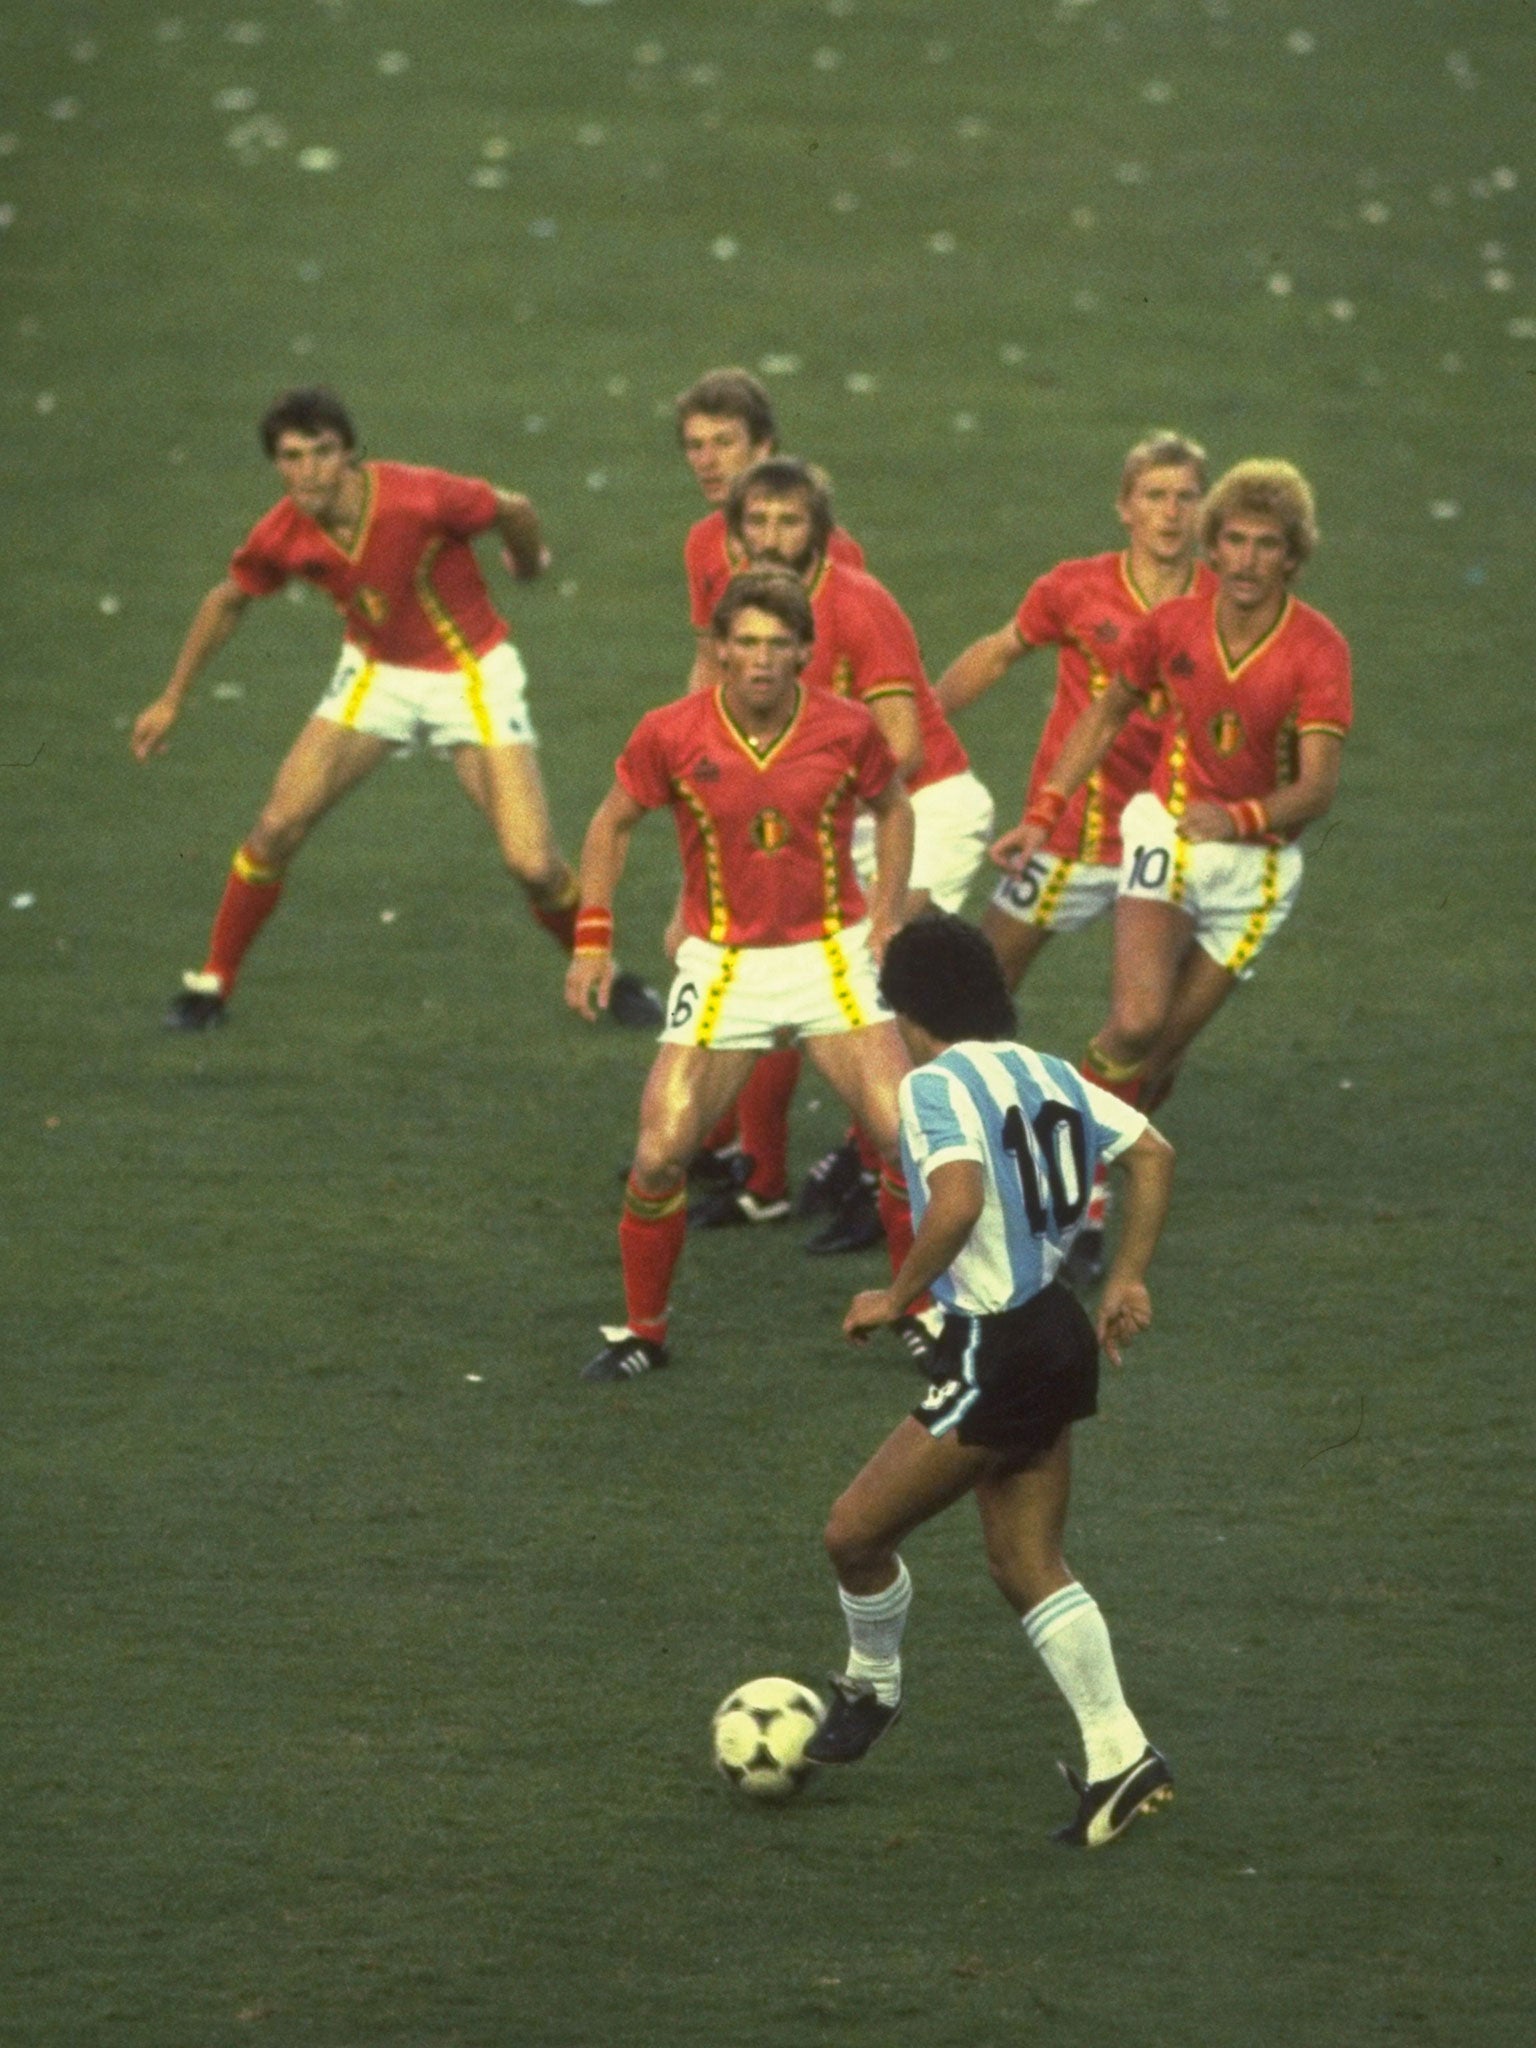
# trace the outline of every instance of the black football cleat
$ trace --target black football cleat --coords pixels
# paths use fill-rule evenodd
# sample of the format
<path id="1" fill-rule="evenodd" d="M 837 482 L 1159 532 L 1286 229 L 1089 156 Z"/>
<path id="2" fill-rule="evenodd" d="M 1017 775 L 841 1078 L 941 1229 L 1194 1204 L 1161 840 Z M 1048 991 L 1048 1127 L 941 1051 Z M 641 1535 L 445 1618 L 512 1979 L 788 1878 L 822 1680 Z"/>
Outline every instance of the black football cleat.
<path id="1" fill-rule="evenodd" d="M 827 1212 L 835 1212 L 860 1183 L 862 1175 L 857 1147 L 851 1139 L 820 1157 L 809 1170 L 796 1198 L 795 1215 L 801 1219 Z"/>
<path id="2" fill-rule="evenodd" d="M 1140 1758 L 1125 1770 L 1110 1778 L 1087 1783 L 1065 1763 L 1059 1766 L 1079 1801 L 1074 1820 L 1052 1831 L 1052 1839 L 1065 1846 L 1095 1848 L 1106 1845 L 1124 1831 L 1137 1815 L 1167 1805 L 1174 1797 L 1171 1771 L 1162 1755 L 1149 1745 Z"/>
<path id="3" fill-rule="evenodd" d="M 642 1337 L 626 1326 L 600 1326 L 605 1344 L 582 1369 L 581 1379 L 593 1383 L 626 1381 L 665 1366 L 670 1358 L 665 1345 Z"/>
<path id="4" fill-rule="evenodd" d="M 804 1250 L 815 1255 L 832 1255 L 859 1252 L 881 1244 L 885 1238 L 884 1226 L 879 1214 L 875 1184 L 870 1176 L 861 1172 L 858 1184 L 842 1202 L 825 1227 L 806 1241 Z"/>
<path id="5" fill-rule="evenodd" d="M 1081 1296 L 1099 1285 L 1105 1274 L 1105 1232 L 1102 1227 L 1084 1226 L 1075 1235 L 1060 1269 L 1059 1276 L 1073 1291 Z"/>
<path id="6" fill-rule="evenodd" d="M 835 1673 L 830 1675 L 831 1698 L 821 1725 L 807 1743 L 803 1754 L 808 1761 L 820 1764 L 849 1764 L 859 1761 L 898 1718 L 903 1707 L 900 1699 L 893 1705 L 882 1704 L 870 1682 Z"/>
<path id="7" fill-rule="evenodd" d="M 702 1189 L 734 1189 L 745 1185 L 754 1165 L 751 1156 L 743 1152 L 738 1143 L 734 1143 L 717 1149 L 701 1148 L 688 1163 L 687 1172 L 688 1180 Z"/>
<path id="8" fill-rule="evenodd" d="M 183 975 L 183 986 L 162 1019 L 166 1029 L 185 1032 L 200 1032 L 221 1026 L 227 1021 L 227 1009 L 222 980 L 214 973 L 190 972 Z"/>
<path id="9" fill-rule="evenodd" d="M 760 1198 L 744 1188 L 727 1188 L 714 1189 L 689 1206 L 687 1219 L 689 1229 L 707 1230 L 776 1223 L 789 1219 L 792 1206 L 787 1195 L 769 1199 Z"/>
<path id="10" fill-rule="evenodd" d="M 610 990 L 608 1013 L 615 1024 L 628 1029 L 659 1031 L 666 1019 L 662 1001 L 656 990 L 644 982 L 638 974 L 625 970 L 615 974 Z"/>

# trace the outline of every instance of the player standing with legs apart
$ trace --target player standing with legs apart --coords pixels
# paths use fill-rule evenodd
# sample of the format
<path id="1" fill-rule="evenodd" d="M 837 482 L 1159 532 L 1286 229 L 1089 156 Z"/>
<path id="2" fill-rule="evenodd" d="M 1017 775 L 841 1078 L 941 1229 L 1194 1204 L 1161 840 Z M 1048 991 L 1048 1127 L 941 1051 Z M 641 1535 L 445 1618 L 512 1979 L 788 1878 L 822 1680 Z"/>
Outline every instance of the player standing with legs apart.
<path id="1" fill-rule="evenodd" d="M 1116 510 L 1128 537 L 1124 550 L 1063 561 L 1031 585 L 1011 623 L 971 644 L 950 666 L 934 687 L 949 716 L 974 702 L 1033 648 L 1052 644 L 1059 649 L 1055 692 L 1027 780 L 1027 809 L 1050 776 L 1063 741 L 1081 715 L 1108 687 L 1114 662 L 1130 631 L 1156 606 L 1173 597 L 1213 593 L 1216 577 L 1197 557 L 1201 506 L 1207 480 L 1205 450 L 1172 430 L 1157 430 L 1132 447 L 1123 464 Z M 1146 787 L 1162 743 L 1161 727 L 1149 713 L 1136 711 L 1057 820 L 1044 844 L 1019 872 L 1003 874 L 980 922 L 1013 989 L 1053 934 L 1076 932 L 1110 909 L 1116 900 L 1121 855 L 1120 816 L 1126 802 Z M 1069 1255 L 1065 1278 L 1078 1287 L 1102 1278 L 1108 1189 L 1101 1176 Z"/>
<path id="2" fill-rule="evenodd" d="M 624 1380 L 666 1364 L 670 1285 L 685 1238 L 685 1169 L 702 1136 L 736 1097 L 759 1051 L 791 1032 L 878 1144 L 888 1167 L 881 1200 L 896 1264 L 911 1242 L 911 1220 L 899 1167 L 896 1094 L 907 1060 L 877 989 L 875 960 L 900 917 L 911 857 L 912 813 L 893 758 L 869 711 L 802 684 L 814 632 L 810 601 L 797 578 L 752 572 L 731 581 L 715 614 L 716 655 L 725 681 L 647 713 L 616 763 L 616 781 L 595 814 L 583 845 L 576 951 L 567 975 L 567 1001 L 590 1020 L 605 1004 L 612 977 L 613 901 L 632 831 L 649 810 L 672 809 L 684 858 L 684 926 L 661 1044 L 641 1100 L 638 1138 L 619 1233 L 627 1313 L 583 1371 L 588 1380 Z M 850 859 L 853 816 L 861 801 L 876 815 L 877 870 L 867 906 Z M 912 1354 L 925 1360 L 931 1345 L 915 1311 L 897 1327 Z"/>
<path id="3" fill-rule="evenodd" d="M 1110 1016 L 1086 1049 L 1083 1072 L 1128 1102 L 1157 1107 L 1193 1038 L 1216 1013 L 1294 906 L 1304 867 L 1298 837 L 1304 825 L 1325 815 L 1334 801 L 1353 706 L 1349 648 L 1332 622 L 1291 594 L 1290 584 L 1318 540 L 1313 495 L 1305 478 L 1288 462 L 1258 459 L 1237 464 L 1212 489 L 1202 516 L 1202 541 L 1217 578 L 1215 593 L 1168 601 L 1147 616 L 1124 642 L 1111 685 L 1079 718 L 1022 820 L 991 849 L 997 865 L 1019 874 L 1046 842 L 1079 784 L 1102 761 L 1132 714 L 1148 710 L 1162 725 L 1162 746 L 1149 784 L 1123 811 Z"/>
<path id="4" fill-rule="evenodd" d="M 344 615 L 344 645 L 330 685 L 283 762 L 254 827 L 234 856 L 202 971 L 189 974 L 165 1021 L 173 1029 L 202 1030 L 222 1023 L 245 954 L 279 901 L 288 865 L 319 821 L 396 747 L 421 741 L 452 754 L 461 785 L 490 822 L 507 866 L 525 891 L 532 914 L 568 953 L 574 941 L 575 879 L 553 836 L 539 770 L 522 664 L 488 595 L 470 544 L 480 532 L 497 531 L 508 571 L 524 582 L 542 575 L 550 559 L 528 498 L 440 470 L 359 459 L 353 420 L 333 392 L 312 387 L 284 393 L 259 423 L 262 446 L 283 479 L 286 495 L 255 527 L 194 616 L 167 688 L 135 721 L 130 745 L 141 763 L 161 751 L 197 676 L 233 633 L 251 599 L 270 596 L 297 575 L 323 587 Z M 652 1029 L 660 1024 L 659 999 L 635 975 L 617 975 L 611 1012 L 619 1022 Z"/>
<path id="5" fill-rule="evenodd" d="M 1174 1153 L 1142 1115 L 1084 1081 L 1066 1063 L 1017 1044 L 1014 1011 L 994 954 L 976 928 L 936 913 L 903 928 L 888 946 L 880 982 L 915 1066 L 900 1088 L 902 1150 L 918 1220 L 914 1244 L 889 1288 L 855 1295 L 843 1327 L 855 1341 L 901 1317 L 921 1290 L 931 1287 L 945 1310 L 928 1399 L 889 1436 L 833 1507 L 825 1535 L 851 1643 L 846 1672 L 835 1676 L 828 1714 L 804 1753 L 817 1763 L 855 1763 L 901 1713 L 901 1645 L 913 1589 L 898 1546 L 919 1526 L 970 1493 L 976 1499 L 990 1572 L 1077 1718 L 1087 1756 L 1083 1776 L 1062 1766 L 1078 1798 L 1076 1815 L 1055 1836 L 1069 1846 L 1100 1847 L 1171 1793 L 1171 1773 L 1124 1700 L 1106 1625 L 1096 1602 L 1069 1570 L 1061 1551 L 1069 1498 L 1072 1425 L 1096 1412 L 1099 1342 L 1119 1365 L 1120 1347 L 1152 1320 L 1145 1275 L 1168 1209 Z M 1084 1207 L 1097 1160 L 1116 1161 L 1127 1179 L 1124 1228 L 1094 1326 L 1056 1276 Z"/>

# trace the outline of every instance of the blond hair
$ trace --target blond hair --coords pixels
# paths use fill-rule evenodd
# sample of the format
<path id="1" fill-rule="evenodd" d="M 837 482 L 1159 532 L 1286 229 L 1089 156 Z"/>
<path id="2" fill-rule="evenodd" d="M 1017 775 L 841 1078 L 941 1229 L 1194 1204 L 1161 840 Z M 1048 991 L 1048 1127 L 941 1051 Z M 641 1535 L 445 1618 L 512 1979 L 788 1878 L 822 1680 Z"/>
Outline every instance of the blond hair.
<path id="1" fill-rule="evenodd" d="M 1121 501 L 1128 497 L 1142 475 L 1149 469 L 1165 467 L 1187 467 L 1195 470 L 1201 491 L 1205 490 L 1208 478 L 1206 451 L 1200 444 L 1172 429 L 1153 429 L 1129 450 L 1123 463 L 1119 494 Z"/>
<path id="2" fill-rule="evenodd" d="M 1210 553 L 1226 520 L 1238 513 L 1271 519 L 1282 529 L 1292 561 L 1299 565 L 1309 559 L 1319 540 L 1313 492 L 1305 477 L 1293 464 L 1280 459 L 1256 458 L 1237 463 L 1218 480 L 1206 499 L 1202 524 L 1202 543 Z"/>

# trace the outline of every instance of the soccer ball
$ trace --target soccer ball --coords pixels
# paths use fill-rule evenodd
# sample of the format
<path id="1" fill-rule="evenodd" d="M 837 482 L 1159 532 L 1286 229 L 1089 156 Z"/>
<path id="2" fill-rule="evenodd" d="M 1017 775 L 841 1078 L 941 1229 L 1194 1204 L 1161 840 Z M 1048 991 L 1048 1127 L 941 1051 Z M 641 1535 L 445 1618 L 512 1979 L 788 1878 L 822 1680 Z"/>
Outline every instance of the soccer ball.
<path id="1" fill-rule="evenodd" d="M 802 1755 L 806 1744 L 821 1722 L 825 1708 L 815 1693 L 791 1679 L 770 1676 L 749 1681 L 732 1692 L 715 1711 L 712 1722 L 712 1743 L 715 1766 L 734 1788 L 754 1799 L 784 1800 L 797 1791 L 816 1767 Z"/>

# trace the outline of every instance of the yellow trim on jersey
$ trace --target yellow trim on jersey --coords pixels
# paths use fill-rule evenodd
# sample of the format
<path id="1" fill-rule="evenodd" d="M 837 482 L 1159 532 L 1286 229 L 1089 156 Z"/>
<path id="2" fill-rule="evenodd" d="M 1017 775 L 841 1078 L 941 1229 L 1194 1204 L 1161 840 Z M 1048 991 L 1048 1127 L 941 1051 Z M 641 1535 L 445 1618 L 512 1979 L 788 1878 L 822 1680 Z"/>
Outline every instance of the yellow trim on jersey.
<path id="1" fill-rule="evenodd" d="M 1295 601 L 1291 595 L 1287 594 L 1280 612 L 1271 628 L 1245 653 L 1234 662 L 1228 653 L 1216 617 L 1216 606 L 1212 607 L 1213 636 L 1222 670 L 1228 682 L 1235 682 L 1245 669 L 1269 647 L 1284 628 L 1292 613 Z"/>
<path id="2" fill-rule="evenodd" d="M 1166 807 L 1173 819 L 1181 817 L 1188 804 L 1188 787 L 1186 771 L 1189 747 L 1187 732 L 1180 726 L 1168 751 L 1168 764 L 1170 783 Z"/>
<path id="3" fill-rule="evenodd" d="M 708 939 L 717 944 L 724 942 L 729 926 L 729 910 L 723 886 L 723 869 L 718 836 L 714 822 L 698 793 L 679 776 L 673 784 L 676 794 L 687 806 L 699 830 L 704 854 L 706 890 L 709 915 Z"/>
<path id="4" fill-rule="evenodd" d="M 1120 552 L 1119 563 L 1123 586 L 1143 613 L 1155 608 L 1136 583 L 1130 567 L 1130 549 Z M 1189 595 L 1195 586 L 1199 565 L 1197 560 L 1191 559 L 1185 583 L 1175 595 L 1181 597 Z"/>
<path id="5" fill-rule="evenodd" d="M 377 501 L 377 488 L 373 464 L 363 463 L 358 465 L 362 472 L 365 489 L 365 498 L 354 541 L 350 547 L 344 547 L 334 534 L 311 515 L 305 515 L 320 534 L 346 561 L 355 564 L 360 560 L 368 541 Z"/>
<path id="6" fill-rule="evenodd" d="M 1048 929 L 1052 922 L 1060 899 L 1066 888 L 1077 862 L 1071 858 L 1057 857 L 1042 887 L 1035 910 L 1027 922 Z"/>
<path id="7" fill-rule="evenodd" d="M 346 727 L 354 726 L 376 678 L 378 663 L 368 659 L 357 672 L 342 705 L 338 723 Z"/>
<path id="8" fill-rule="evenodd" d="M 829 939 L 843 928 L 837 860 L 837 845 L 833 822 L 837 806 L 856 780 L 857 770 L 850 767 L 838 780 L 825 801 L 817 820 L 816 837 L 821 865 L 823 888 L 823 920 L 824 932 Z"/>
<path id="9" fill-rule="evenodd" d="M 1228 959 L 1222 963 L 1226 971 L 1237 975 L 1250 962 L 1262 945 L 1279 897 L 1279 853 L 1271 847 L 1266 853 L 1260 884 L 1260 903 L 1249 919 L 1242 936 Z"/>
<path id="10" fill-rule="evenodd" d="M 867 704 L 879 698 L 894 696 L 916 697 L 916 685 L 908 679 L 890 678 L 880 682 L 863 692 L 861 701 Z"/>
<path id="11" fill-rule="evenodd" d="M 724 999 L 736 976 L 740 955 L 740 947 L 727 947 L 724 951 L 716 977 L 705 992 L 700 1008 L 699 1019 L 694 1042 L 701 1047 L 709 1047 L 717 1028 Z"/>
<path id="12" fill-rule="evenodd" d="M 723 684 L 716 686 L 714 693 L 718 713 L 729 734 L 744 754 L 760 769 L 764 769 L 778 757 L 796 730 L 806 703 L 805 687 L 797 683 L 795 708 L 788 722 L 765 750 L 759 751 L 735 721 L 726 705 Z"/>
<path id="13" fill-rule="evenodd" d="M 852 1028 L 862 1028 L 868 1021 L 854 994 L 848 961 L 837 936 L 829 934 L 823 941 L 823 950 L 830 970 L 834 997 L 844 1017 Z"/>

